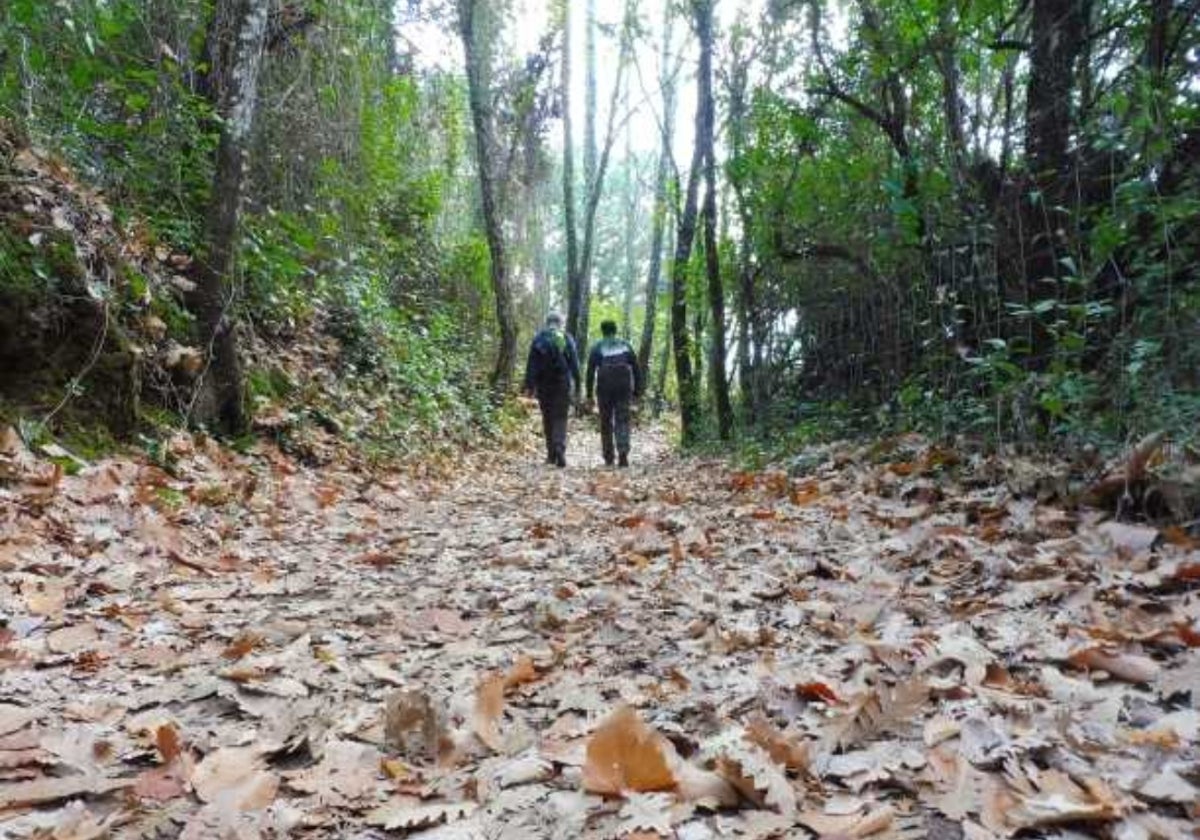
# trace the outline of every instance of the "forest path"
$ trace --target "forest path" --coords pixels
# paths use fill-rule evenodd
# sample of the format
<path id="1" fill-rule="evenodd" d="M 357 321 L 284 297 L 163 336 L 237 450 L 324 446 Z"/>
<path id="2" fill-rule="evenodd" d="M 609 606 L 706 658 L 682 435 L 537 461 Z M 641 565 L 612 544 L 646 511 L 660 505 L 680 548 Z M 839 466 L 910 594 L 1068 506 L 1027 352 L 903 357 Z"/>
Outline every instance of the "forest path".
<path id="1" fill-rule="evenodd" d="M 1114 526 L 1014 497 L 978 463 L 959 479 L 955 454 L 912 441 L 808 455 L 797 475 L 733 473 L 722 461 L 677 458 L 660 429 L 636 432 L 633 469 L 600 468 L 594 429 L 574 423 L 568 470 L 538 464 L 538 444 L 474 456 L 446 471 L 380 475 L 349 467 L 306 468 L 270 451 L 248 459 L 178 439 L 173 476 L 145 463 L 115 460 L 48 484 L 29 459 L 12 457 L 25 476 L 4 488 L 0 537 L 3 687 L 0 708 L 0 836 L 31 837 L 47 825 L 115 827 L 115 837 L 386 837 L 648 837 L 961 836 L 960 819 L 979 837 L 1063 823 L 1126 827 L 1131 836 L 1182 836 L 1195 801 L 1199 684 L 1195 547 L 1155 547 L 1152 529 Z M 594 795 L 618 787 L 626 800 Z"/>

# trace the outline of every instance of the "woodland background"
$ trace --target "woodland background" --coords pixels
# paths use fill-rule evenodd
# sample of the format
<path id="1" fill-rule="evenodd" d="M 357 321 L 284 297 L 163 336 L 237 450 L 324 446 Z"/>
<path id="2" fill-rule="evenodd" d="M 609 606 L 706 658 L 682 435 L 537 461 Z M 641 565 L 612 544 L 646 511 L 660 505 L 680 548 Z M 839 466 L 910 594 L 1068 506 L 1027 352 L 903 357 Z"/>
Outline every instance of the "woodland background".
<path id="1" fill-rule="evenodd" d="M 684 443 L 738 439 L 750 451 L 869 429 L 1105 450 L 1161 428 L 1193 440 L 1200 409 L 1200 2 L 1193 0 L 768 1 L 760 19 L 718 0 L 655 4 L 554 0 L 532 40 L 523 6 L 509 2 L 348 0 L 9 0 L 0 7 L 0 412 L 29 438 L 56 436 L 82 456 L 122 440 L 189 423 L 234 435 L 266 430 L 316 458 L 328 436 L 352 439 L 374 454 L 408 452 L 436 429 L 447 446 L 499 431 L 524 342 L 549 306 L 562 305 L 581 344 L 603 316 L 615 317 L 640 350 L 657 404 L 679 405 Z M 416 26 L 462 45 L 459 65 L 430 66 L 409 34 Z M 584 75 L 582 125 L 576 123 L 572 74 Z M 633 134 L 650 124 L 660 136 L 649 153 Z M 582 44 L 563 20 L 584 15 Z"/>

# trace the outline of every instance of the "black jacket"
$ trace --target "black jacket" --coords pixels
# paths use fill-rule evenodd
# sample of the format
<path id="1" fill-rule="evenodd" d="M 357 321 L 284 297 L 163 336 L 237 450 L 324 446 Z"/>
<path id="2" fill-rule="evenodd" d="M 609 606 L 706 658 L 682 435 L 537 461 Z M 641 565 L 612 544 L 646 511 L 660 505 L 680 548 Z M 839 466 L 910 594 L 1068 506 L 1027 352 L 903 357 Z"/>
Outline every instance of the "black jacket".
<path id="1" fill-rule="evenodd" d="M 524 389 L 542 396 L 554 391 L 577 389 L 581 381 L 577 348 L 571 336 L 560 330 L 544 329 L 535 336 L 530 348 L 524 380 Z"/>
<path id="2" fill-rule="evenodd" d="M 619 338 L 605 338 L 596 343 L 590 351 L 587 368 L 587 394 L 590 400 L 594 395 L 599 369 L 618 367 L 631 370 L 632 376 L 633 396 L 640 396 L 643 389 L 642 375 L 635 352 L 629 343 Z"/>

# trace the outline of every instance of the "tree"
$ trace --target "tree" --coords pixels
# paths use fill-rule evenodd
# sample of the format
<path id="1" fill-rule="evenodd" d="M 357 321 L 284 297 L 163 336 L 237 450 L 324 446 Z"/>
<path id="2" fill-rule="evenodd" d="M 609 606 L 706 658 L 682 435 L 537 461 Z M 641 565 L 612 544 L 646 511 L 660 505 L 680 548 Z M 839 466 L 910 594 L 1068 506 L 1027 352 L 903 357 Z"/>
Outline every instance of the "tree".
<path id="1" fill-rule="evenodd" d="M 671 335 L 680 407 L 682 441 L 685 446 L 695 443 L 699 437 L 701 410 L 698 383 L 694 374 L 688 320 L 688 271 L 696 232 L 699 184 L 705 159 L 705 150 L 703 142 L 707 113 L 703 98 L 699 96 L 695 119 L 695 135 L 683 207 L 678 217 L 674 258 L 671 271 Z M 698 4 L 708 0 L 693 0 Z"/>
<path id="2" fill-rule="evenodd" d="M 621 28 L 618 64 L 609 101 L 605 136 L 594 163 L 590 163 L 595 153 L 591 142 L 585 137 L 585 175 L 581 242 L 575 200 L 574 155 L 570 101 L 571 40 L 570 35 L 570 0 L 564 0 L 563 45 L 563 170 L 564 222 L 566 241 L 568 305 L 567 330 L 581 346 L 587 343 L 591 268 L 595 253 L 596 219 L 618 126 L 622 120 L 618 106 L 625 82 L 630 56 L 632 33 L 632 0 L 626 6 Z M 593 105 L 586 124 L 590 126 L 595 117 Z M 594 76 L 588 85 L 594 85 Z"/>
<path id="3" fill-rule="evenodd" d="M 709 372 L 717 415 L 719 436 L 723 440 L 731 439 L 733 431 L 733 414 L 728 382 L 726 344 L 725 298 L 720 266 L 717 233 L 717 187 L 714 137 L 715 107 L 713 92 L 713 19 L 715 0 L 693 0 L 694 23 L 700 49 L 700 58 L 697 79 L 698 95 L 697 144 L 702 146 L 705 192 L 703 209 L 705 258 L 708 298 L 712 318 Z"/>
<path id="4" fill-rule="evenodd" d="M 487 41 L 490 35 L 483 19 L 488 12 L 483 0 L 458 0 L 458 26 L 464 49 L 468 89 L 468 97 L 476 143 L 476 160 L 483 218 L 490 259 L 490 273 L 499 338 L 495 364 L 491 377 L 491 384 L 495 395 L 500 396 L 509 391 L 516 357 L 516 329 L 514 307 L 499 201 L 500 188 L 496 157 L 495 125 L 490 87 L 492 52 Z"/>
<path id="5" fill-rule="evenodd" d="M 242 370 L 238 352 L 232 278 L 238 242 L 247 148 L 255 116 L 258 82 L 268 28 L 269 0 L 222 0 L 217 4 L 208 32 L 207 51 L 210 62 L 207 88 L 215 110 L 222 120 L 216 156 L 210 204 L 206 216 L 206 250 L 197 265 L 196 288 L 191 301 L 208 355 L 207 374 L 194 402 L 195 419 L 228 434 L 240 434 L 248 426 Z"/>
<path id="6" fill-rule="evenodd" d="M 668 192 L 672 170 L 675 114 L 676 108 L 676 81 L 681 65 L 682 56 L 671 66 L 670 59 L 673 23 L 672 4 L 666 3 L 664 9 L 660 55 L 660 86 L 662 98 L 662 112 L 659 123 L 660 137 L 660 149 L 655 171 L 652 225 L 650 241 L 649 264 L 645 289 L 645 303 L 643 327 L 638 350 L 639 363 L 648 380 L 651 366 L 665 235 L 670 207 L 668 203 Z"/>

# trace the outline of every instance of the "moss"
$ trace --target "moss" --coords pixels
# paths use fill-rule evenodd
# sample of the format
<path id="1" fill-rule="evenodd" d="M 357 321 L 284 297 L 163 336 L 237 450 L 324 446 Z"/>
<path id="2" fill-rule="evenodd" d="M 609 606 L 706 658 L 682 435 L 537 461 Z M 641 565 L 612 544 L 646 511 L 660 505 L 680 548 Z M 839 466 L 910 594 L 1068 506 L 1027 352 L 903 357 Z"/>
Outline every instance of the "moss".
<path id="1" fill-rule="evenodd" d="M 293 394 L 296 389 L 296 385 L 285 371 L 277 367 L 257 368 L 248 371 L 247 378 L 249 391 L 252 396 L 268 399 L 283 399 Z"/>
<path id="2" fill-rule="evenodd" d="M 108 428 L 104 426 L 78 426 L 72 425 L 66 430 L 62 439 L 62 445 L 71 452 L 86 460 L 97 460 L 113 454 L 120 448 L 118 443 Z"/>
<path id="3" fill-rule="evenodd" d="M 150 312 L 167 325 L 168 335 L 182 341 L 192 334 L 195 317 L 189 312 L 174 298 L 165 296 L 156 296 L 151 303 Z"/>

